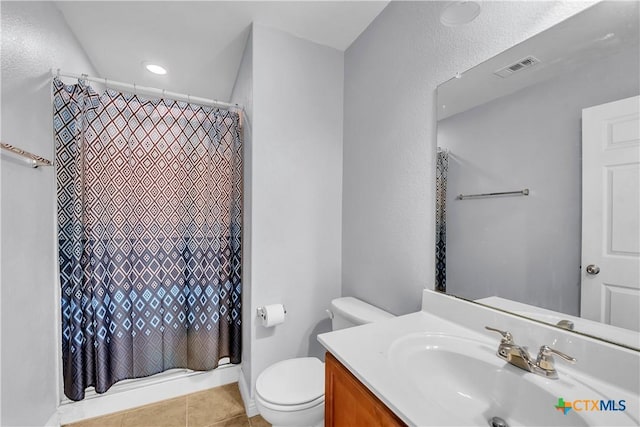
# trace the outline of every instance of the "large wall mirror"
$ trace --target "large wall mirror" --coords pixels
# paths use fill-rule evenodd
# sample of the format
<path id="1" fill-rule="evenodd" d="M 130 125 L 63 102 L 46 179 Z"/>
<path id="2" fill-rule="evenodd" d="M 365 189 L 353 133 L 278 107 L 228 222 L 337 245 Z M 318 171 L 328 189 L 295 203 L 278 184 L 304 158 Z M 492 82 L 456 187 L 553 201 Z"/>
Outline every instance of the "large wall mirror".
<path id="1" fill-rule="evenodd" d="M 640 87 L 639 2 L 601 2 L 438 86 L 437 175 L 437 288 L 444 292 L 640 350 L 640 123 L 638 116 Z"/>

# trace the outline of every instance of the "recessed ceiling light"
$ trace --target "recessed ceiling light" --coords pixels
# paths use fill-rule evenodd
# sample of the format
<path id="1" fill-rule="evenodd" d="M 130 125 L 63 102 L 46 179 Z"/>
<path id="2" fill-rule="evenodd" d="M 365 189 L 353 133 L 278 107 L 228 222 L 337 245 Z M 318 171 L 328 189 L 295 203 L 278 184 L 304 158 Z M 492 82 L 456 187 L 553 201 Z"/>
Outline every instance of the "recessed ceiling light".
<path id="1" fill-rule="evenodd" d="M 457 26 L 466 24 L 472 21 L 480 14 L 481 8 L 480 4 L 475 1 L 452 1 L 445 6 L 440 16 L 440 20 L 443 25 L 450 26 Z"/>
<path id="2" fill-rule="evenodd" d="M 167 74 L 167 70 L 163 67 L 159 65 L 145 61 L 142 64 L 145 69 L 150 72 L 159 75 L 163 75 Z"/>

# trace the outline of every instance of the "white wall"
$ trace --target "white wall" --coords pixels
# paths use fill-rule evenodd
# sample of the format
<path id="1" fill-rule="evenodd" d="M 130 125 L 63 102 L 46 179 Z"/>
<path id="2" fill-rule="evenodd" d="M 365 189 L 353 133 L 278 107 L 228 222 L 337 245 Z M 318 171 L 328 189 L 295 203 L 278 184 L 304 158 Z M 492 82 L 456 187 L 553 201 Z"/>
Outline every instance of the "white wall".
<path id="1" fill-rule="evenodd" d="M 396 314 L 404 314 L 420 308 L 421 289 L 434 287 L 435 135 L 435 91 L 438 84 L 556 23 L 586 7 L 587 3 L 566 2 L 482 2 L 482 13 L 474 22 L 462 27 L 445 27 L 439 23 L 439 14 L 445 2 L 391 2 L 387 7 L 345 53 L 345 85 L 342 279 L 343 294 L 355 296 Z"/>
<path id="2" fill-rule="evenodd" d="M 252 219 L 252 153 L 253 147 L 252 128 L 253 106 L 253 32 L 251 31 L 247 40 L 243 55 L 231 96 L 230 102 L 243 105 L 245 109 L 243 119 L 243 164 L 244 168 L 243 183 L 243 231 L 242 252 L 243 262 L 242 279 L 243 283 L 242 296 L 242 372 L 245 387 L 251 382 L 253 328 L 252 323 L 255 315 L 252 309 L 252 290 L 251 283 L 252 251 L 251 241 Z"/>
<path id="3" fill-rule="evenodd" d="M 639 91 L 639 54 L 637 45 L 611 56 L 601 58 L 572 72 L 438 122 L 438 145 L 450 149 L 447 195 L 447 292 L 473 299 L 494 295 L 577 316 L 580 310 L 581 248 L 581 116 L 583 108 L 637 95 Z M 493 191 L 505 191 L 530 187 L 530 196 L 458 201 L 455 195 Z"/>
<path id="4" fill-rule="evenodd" d="M 33 169 L 2 155 L 2 223 L 1 351 L 2 425 L 43 425 L 56 409 L 59 389 L 58 376 L 59 358 L 58 349 L 58 313 L 55 247 L 55 188 L 53 167 Z M 94 69 L 52 2 L 3 2 L 1 11 L 2 39 L 1 45 L 2 77 L 2 141 L 52 160 L 54 148 L 52 135 L 50 67 L 90 72 Z"/>
<path id="5" fill-rule="evenodd" d="M 0 426 L 3 419 L 2 414 L 2 385 L 1 381 L 2 375 L 2 329 L 0 324 Z M 2 244 L 0 243 L 0 323 L 2 320 Z M 1 195 L 2 179 L 2 161 L 0 161 L 0 242 L 2 241 L 2 199 Z M 0 139 L 2 134 L 2 103 L 0 99 Z M 2 68 L 0 65 L 0 98 L 1 96 Z M 0 22 L 0 45 L 1 43 L 1 31 L 2 25 Z M 2 12 L 2 5 L 0 2 L 0 19 Z M 0 62 L 2 57 L 1 45 L 0 48 Z"/>
<path id="6" fill-rule="evenodd" d="M 252 36 L 253 70 L 253 103 L 251 147 L 245 145 L 245 158 L 249 158 L 251 177 L 246 177 L 245 186 L 250 185 L 250 224 L 245 223 L 245 246 L 250 231 L 251 257 L 245 260 L 245 273 L 249 261 L 250 283 L 245 283 L 244 292 L 250 286 L 251 306 L 243 306 L 249 317 L 251 330 L 251 356 L 243 360 L 243 371 L 250 374 L 249 385 L 253 388 L 258 375 L 274 362 L 293 357 L 312 355 L 322 357 L 324 352 L 315 337 L 319 333 L 329 331 L 331 326 L 325 311 L 332 299 L 340 296 L 343 93 L 343 53 L 254 23 Z M 282 302 L 288 311 L 285 323 L 274 328 L 264 329 L 255 316 L 257 306 Z"/>

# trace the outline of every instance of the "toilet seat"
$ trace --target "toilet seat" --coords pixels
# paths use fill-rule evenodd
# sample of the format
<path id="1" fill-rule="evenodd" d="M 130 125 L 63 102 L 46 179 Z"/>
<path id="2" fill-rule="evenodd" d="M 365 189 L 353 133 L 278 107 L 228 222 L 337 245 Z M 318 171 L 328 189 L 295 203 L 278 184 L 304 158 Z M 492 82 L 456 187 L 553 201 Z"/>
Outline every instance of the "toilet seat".
<path id="1" fill-rule="evenodd" d="M 294 405 L 285 405 L 275 404 L 266 400 L 261 396 L 257 393 L 257 400 L 265 407 L 275 411 L 284 412 L 293 412 L 300 411 L 324 404 L 324 395 L 312 401 L 300 404 Z"/>
<path id="2" fill-rule="evenodd" d="M 274 364 L 261 373 L 256 382 L 256 394 L 262 404 L 270 409 L 287 412 L 304 410 L 324 403 L 324 363 L 315 357 L 305 357 L 285 360 Z"/>

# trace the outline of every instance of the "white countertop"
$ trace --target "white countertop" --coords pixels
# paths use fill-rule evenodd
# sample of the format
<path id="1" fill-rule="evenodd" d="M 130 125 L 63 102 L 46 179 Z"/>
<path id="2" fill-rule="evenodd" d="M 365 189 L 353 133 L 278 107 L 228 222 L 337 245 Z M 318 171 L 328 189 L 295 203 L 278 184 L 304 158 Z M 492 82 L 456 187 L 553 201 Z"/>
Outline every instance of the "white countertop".
<path id="1" fill-rule="evenodd" d="M 425 401 L 412 385 L 403 380 L 401 376 L 394 373 L 394 365 L 387 355 L 393 342 L 406 334 L 426 332 L 459 335 L 480 340 L 487 340 L 485 336 L 424 312 L 417 312 L 385 321 L 332 332 L 319 335 L 318 339 L 331 353 L 400 418 L 409 425 L 460 425 L 464 422 L 456 422 L 455 413 L 449 408 L 444 408 L 436 403 Z"/>
<path id="2" fill-rule="evenodd" d="M 582 385 L 574 391 L 586 396 L 564 396 L 583 399 L 610 396 L 606 399 L 626 399 L 628 408 L 626 414 L 634 419 L 614 418 L 624 425 L 638 423 L 637 411 L 640 405 L 639 384 L 640 353 L 520 318 L 471 303 L 425 291 L 422 311 L 379 322 L 318 335 L 320 343 L 406 424 L 413 426 L 468 425 L 470 418 L 462 414 L 464 408 L 427 398 L 421 390 L 429 387 L 429 377 L 423 374 L 424 380 L 406 377 L 408 372 L 391 359 L 395 341 L 412 334 L 445 335 L 462 337 L 482 343 L 492 355 L 501 338 L 483 327 L 488 325 L 513 332 L 517 343 L 534 348 L 543 344 L 548 344 L 577 358 L 578 362 L 574 365 L 556 362 L 560 380 L 550 380 L 506 365 L 506 369 L 530 376 L 525 378 L 556 396 L 563 397 L 561 385 L 577 381 Z M 592 422 L 596 425 L 611 425 L 614 415 L 593 413 Z M 538 411 L 554 413 L 552 401 L 548 407 L 544 402 Z M 505 363 L 496 356 L 495 363 Z"/>

